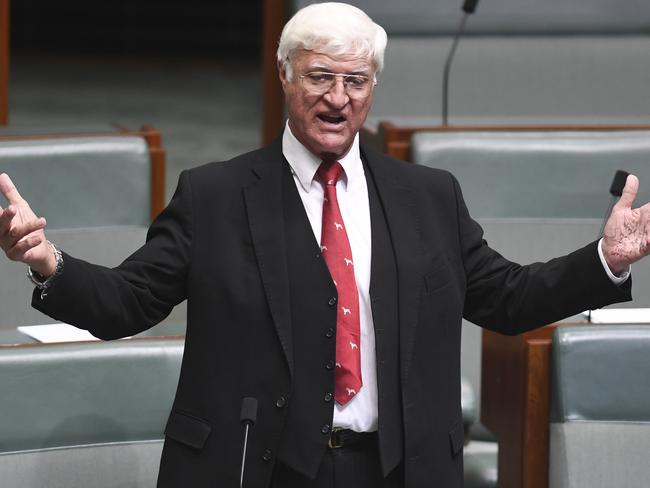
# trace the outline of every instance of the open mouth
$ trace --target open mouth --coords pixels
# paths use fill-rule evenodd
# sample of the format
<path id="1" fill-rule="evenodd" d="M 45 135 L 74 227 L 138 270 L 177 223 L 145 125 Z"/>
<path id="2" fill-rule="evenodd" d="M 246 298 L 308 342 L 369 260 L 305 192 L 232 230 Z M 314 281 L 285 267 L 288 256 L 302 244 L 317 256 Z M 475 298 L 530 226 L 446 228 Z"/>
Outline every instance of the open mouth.
<path id="1" fill-rule="evenodd" d="M 344 116 L 338 115 L 318 114 L 318 118 L 323 121 L 329 124 L 337 125 L 342 123 L 346 121 L 346 119 Z"/>

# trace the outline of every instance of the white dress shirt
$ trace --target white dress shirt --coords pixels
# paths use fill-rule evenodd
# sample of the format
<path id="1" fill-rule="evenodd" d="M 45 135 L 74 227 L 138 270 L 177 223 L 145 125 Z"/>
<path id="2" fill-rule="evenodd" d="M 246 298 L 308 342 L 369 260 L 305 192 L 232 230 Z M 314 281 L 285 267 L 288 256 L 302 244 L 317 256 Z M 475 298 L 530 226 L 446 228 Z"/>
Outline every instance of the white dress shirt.
<path id="1" fill-rule="evenodd" d="M 362 388 L 344 407 L 335 402 L 333 426 L 364 432 L 377 430 L 378 404 L 376 365 L 375 337 L 369 293 L 371 264 L 371 229 L 368 190 L 359 148 L 359 138 L 358 133 L 350 150 L 339 162 L 345 171 L 344 176 L 336 183 L 337 197 L 351 249 L 354 265 L 355 277 L 359 298 L 361 345 L 360 349 L 361 359 Z M 321 184 L 315 176 L 322 161 L 302 145 L 295 137 L 287 124 L 284 131 L 282 143 L 283 154 L 289 163 L 298 192 L 302 201 L 317 242 L 320 244 L 321 234 L 324 191 Z"/>

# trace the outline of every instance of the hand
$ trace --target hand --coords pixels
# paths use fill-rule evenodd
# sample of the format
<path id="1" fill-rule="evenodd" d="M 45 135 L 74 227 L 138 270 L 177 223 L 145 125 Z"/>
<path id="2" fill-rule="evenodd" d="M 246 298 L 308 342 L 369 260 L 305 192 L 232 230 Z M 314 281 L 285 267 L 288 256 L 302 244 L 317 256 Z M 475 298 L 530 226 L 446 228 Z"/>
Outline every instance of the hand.
<path id="1" fill-rule="evenodd" d="M 54 273 L 56 269 L 56 259 L 45 237 L 44 230 L 46 223 L 45 218 L 38 218 L 31 209 L 28 203 L 22 198 L 7 174 L 0 174 L 0 191 L 9 204 L 4 210 L 0 205 L 0 247 L 10 260 L 23 262 L 28 265 L 35 271 L 46 277 Z"/>
<path id="2" fill-rule="evenodd" d="M 650 253 L 650 202 L 641 207 L 633 209 L 632 205 L 638 192 L 639 182 L 636 176 L 629 175 L 619 201 L 614 206 L 604 229 L 602 249 L 606 261 L 610 269 L 614 274 L 618 275 L 627 270 L 630 264 L 639 260 Z"/>

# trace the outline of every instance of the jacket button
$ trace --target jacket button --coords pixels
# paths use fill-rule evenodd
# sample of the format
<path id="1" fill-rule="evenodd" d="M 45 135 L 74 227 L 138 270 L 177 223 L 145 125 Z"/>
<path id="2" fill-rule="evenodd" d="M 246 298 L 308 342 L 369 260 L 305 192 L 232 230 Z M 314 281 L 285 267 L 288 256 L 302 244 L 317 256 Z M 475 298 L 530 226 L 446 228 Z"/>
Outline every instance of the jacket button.
<path id="1" fill-rule="evenodd" d="M 336 331 L 332 328 L 328 328 L 325 334 L 326 339 L 327 338 L 332 338 L 334 336 L 335 332 Z"/>
<path id="2" fill-rule="evenodd" d="M 333 306 L 336 304 L 337 300 L 337 298 L 335 297 L 331 297 L 328 302 L 328 305 Z"/>
<path id="3" fill-rule="evenodd" d="M 278 398 L 276 402 L 276 407 L 280 409 L 284 407 L 286 404 L 286 400 L 284 396 L 282 396 Z"/>
<path id="4" fill-rule="evenodd" d="M 329 392 L 325 394 L 323 400 L 324 398 L 324 402 L 328 403 L 329 401 L 330 403 L 333 397 L 332 393 L 329 393 Z"/>
<path id="5" fill-rule="evenodd" d="M 324 434 L 329 434 L 331 428 L 329 424 L 324 424 L 321 428 L 321 433 Z"/>
<path id="6" fill-rule="evenodd" d="M 328 362 L 325 367 L 326 367 L 327 370 L 332 370 L 334 368 L 335 364 L 336 363 L 332 360 Z"/>
<path id="7" fill-rule="evenodd" d="M 271 451 L 267 449 L 264 453 L 262 457 L 263 461 L 267 461 L 266 462 L 270 461 L 272 457 L 272 453 Z"/>

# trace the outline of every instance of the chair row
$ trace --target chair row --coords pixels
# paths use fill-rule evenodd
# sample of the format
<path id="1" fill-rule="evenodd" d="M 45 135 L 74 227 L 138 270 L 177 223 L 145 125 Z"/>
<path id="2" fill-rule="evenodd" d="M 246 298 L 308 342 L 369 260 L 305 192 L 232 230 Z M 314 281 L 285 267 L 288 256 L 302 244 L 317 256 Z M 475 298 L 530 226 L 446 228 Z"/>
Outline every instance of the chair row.
<path id="1" fill-rule="evenodd" d="M 3 392 L 3 414 L 0 418 L 0 470 L 5 486 L 92 487 L 100 488 L 117 486 L 148 487 L 155 484 L 165 427 L 178 380 L 183 351 L 183 337 L 160 338 L 48 345 L 0 346 L 0 388 Z M 650 372 L 650 326 L 572 326 L 555 328 L 552 351 L 550 446 L 550 488 L 563 488 L 624 486 L 633 488 L 646 486 L 650 420 L 650 389 L 646 380 Z M 466 487 L 496 487 L 496 472 L 492 462 L 495 452 L 482 450 L 470 441 L 465 452 Z M 462 390 L 463 417 L 467 427 L 475 420 L 476 406 L 471 388 L 464 382 Z"/>
<path id="2" fill-rule="evenodd" d="M 0 346 L 0 388 L 3 392 L 3 414 L 0 418 L 0 471 L 7 486 L 40 486 L 74 488 L 128 486 L 133 488 L 154 486 L 166 424 L 178 380 L 184 347 L 183 337 L 158 337 L 114 341 L 58 344 L 33 344 L 18 346 Z M 463 418 L 467 429 L 477 418 L 475 395 L 468 383 L 463 381 L 462 394 Z M 482 454 L 474 450 L 466 454 L 466 463 L 471 470 L 470 477 L 483 472 Z M 469 484 L 475 488 L 495 486 L 496 476 L 494 471 L 492 484 Z"/>

